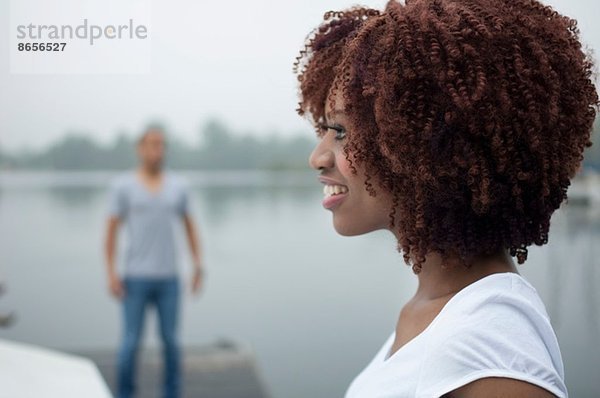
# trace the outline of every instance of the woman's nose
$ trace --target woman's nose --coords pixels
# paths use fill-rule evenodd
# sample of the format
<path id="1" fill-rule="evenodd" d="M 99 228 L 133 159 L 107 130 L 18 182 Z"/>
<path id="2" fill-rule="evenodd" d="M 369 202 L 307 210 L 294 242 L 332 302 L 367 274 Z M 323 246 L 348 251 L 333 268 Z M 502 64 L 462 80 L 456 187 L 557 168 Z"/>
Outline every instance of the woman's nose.
<path id="1" fill-rule="evenodd" d="M 330 168 L 334 166 L 335 161 L 335 157 L 333 153 L 327 144 L 326 139 L 321 139 L 310 155 L 309 160 L 309 164 L 313 169 L 318 170 Z"/>

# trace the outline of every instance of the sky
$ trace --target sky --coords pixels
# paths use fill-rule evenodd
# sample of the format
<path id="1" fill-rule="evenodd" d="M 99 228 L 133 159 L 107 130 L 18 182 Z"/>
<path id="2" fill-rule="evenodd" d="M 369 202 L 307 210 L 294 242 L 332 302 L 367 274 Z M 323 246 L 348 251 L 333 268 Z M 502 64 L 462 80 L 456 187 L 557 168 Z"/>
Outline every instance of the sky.
<path id="1" fill-rule="evenodd" d="M 0 149 L 12 151 L 41 148 L 68 133 L 88 134 L 102 143 L 108 143 L 118 134 L 137 135 L 149 122 L 158 121 L 163 123 L 171 133 L 191 144 L 197 143 L 202 126 L 212 117 L 220 118 L 233 130 L 241 133 L 290 135 L 300 132 L 313 133 L 308 122 L 296 115 L 297 89 L 292 64 L 308 33 L 319 24 L 325 11 L 342 9 L 358 3 L 380 9 L 386 4 L 385 0 L 355 2 L 344 0 L 244 0 L 210 1 L 153 0 L 151 6 L 152 64 L 149 74 L 11 74 L 9 64 L 10 0 L 0 0 L 0 52 L 6 55 L 0 58 Z M 551 0 L 544 3 L 552 5 L 560 12 L 578 20 L 583 42 L 593 49 L 600 49 L 600 9 L 595 0 Z"/>

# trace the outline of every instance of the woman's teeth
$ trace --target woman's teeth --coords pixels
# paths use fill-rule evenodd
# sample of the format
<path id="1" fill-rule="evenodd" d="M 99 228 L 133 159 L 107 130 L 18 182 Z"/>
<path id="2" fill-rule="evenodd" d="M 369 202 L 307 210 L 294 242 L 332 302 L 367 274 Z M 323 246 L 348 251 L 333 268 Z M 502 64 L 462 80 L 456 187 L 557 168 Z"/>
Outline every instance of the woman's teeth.
<path id="1" fill-rule="evenodd" d="M 326 197 L 332 196 L 334 195 L 343 194 L 348 192 L 348 188 L 344 186 L 340 185 L 325 185 L 323 189 L 323 192 Z"/>

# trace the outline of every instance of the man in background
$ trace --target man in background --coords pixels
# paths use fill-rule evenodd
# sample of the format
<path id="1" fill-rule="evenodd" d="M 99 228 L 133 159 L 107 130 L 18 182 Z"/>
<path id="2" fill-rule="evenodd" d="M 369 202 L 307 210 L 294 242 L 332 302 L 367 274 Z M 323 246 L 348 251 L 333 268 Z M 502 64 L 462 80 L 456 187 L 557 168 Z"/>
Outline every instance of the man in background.
<path id="1" fill-rule="evenodd" d="M 189 195 L 187 187 L 182 180 L 171 172 L 162 170 L 165 153 L 165 135 L 159 128 L 149 128 L 140 137 L 136 147 L 140 165 L 136 169 L 119 176 L 112 183 L 109 200 L 109 211 L 105 247 L 108 282 L 110 293 L 121 301 L 124 323 L 122 340 L 118 355 L 117 398 L 133 398 L 135 391 L 135 380 L 138 348 L 143 331 L 145 310 L 148 305 L 156 307 L 163 346 L 164 366 L 164 398 L 180 398 L 180 352 L 178 340 L 178 319 L 180 295 L 174 227 L 179 222 L 183 222 L 193 262 L 191 289 L 194 294 L 201 288 L 203 271 L 198 237 L 189 210 Z M 118 273 L 115 265 L 117 234 L 122 223 L 126 226 L 128 245 L 122 274 Z"/>

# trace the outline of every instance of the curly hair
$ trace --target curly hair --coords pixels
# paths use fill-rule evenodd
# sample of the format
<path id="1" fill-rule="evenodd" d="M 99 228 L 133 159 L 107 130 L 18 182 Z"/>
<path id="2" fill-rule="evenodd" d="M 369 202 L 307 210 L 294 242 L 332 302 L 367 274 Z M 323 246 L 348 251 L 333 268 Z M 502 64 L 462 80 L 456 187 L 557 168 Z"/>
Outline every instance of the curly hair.
<path id="1" fill-rule="evenodd" d="M 390 0 L 383 11 L 356 6 L 343 11 L 325 13 L 323 22 L 308 35 L 293 67 L 299 82 L 298 114 L 309 118 L 320 136 L 327 100 L 334 109 L 336 91 L 342 96 L 349 123 L 344 152 L 354 174 L 359 163 L 366 177 L 365 185 L 370 195 L 375 196 L 379 188 L 386 190 L 394 197 L 389 226 L 399 232 L 398 250 L 403 252 L 404 260 L 418 274 L 429 251 L 457 257 L 463 265 L 470 267 L 476 257 L 508 249 L 521 265 L 527 258 L 527 246 L 547 244 L 551 216 L 567 196 L 567 190 L 582 161 L 585 148 L 591 146 L 590 134 L 599 103 L 593 80 L 593 62 L 580 43 L 577 22 L 534 0 L 407 0 L 405 4 Z"/>

